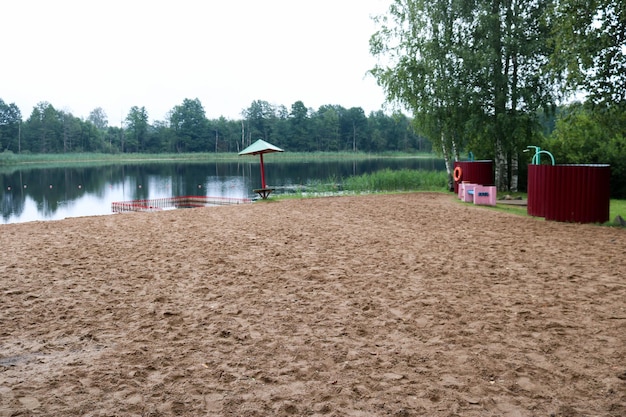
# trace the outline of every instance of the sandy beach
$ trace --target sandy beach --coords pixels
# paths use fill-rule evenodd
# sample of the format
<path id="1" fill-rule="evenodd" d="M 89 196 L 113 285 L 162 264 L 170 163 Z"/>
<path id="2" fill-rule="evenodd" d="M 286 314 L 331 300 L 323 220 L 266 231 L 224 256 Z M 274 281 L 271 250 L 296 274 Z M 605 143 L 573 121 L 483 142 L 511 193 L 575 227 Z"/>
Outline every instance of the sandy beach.
<path id="1" fill-rule="evenodd" d="M 460 202 L 452 194 L 414 193 L 257 202 L 247 205 L 122 214 L 0 226 L 0 417 L 17 416 L 604 416 L 626 416 L 626 229 L 552 222 L 509 214 Z"/>

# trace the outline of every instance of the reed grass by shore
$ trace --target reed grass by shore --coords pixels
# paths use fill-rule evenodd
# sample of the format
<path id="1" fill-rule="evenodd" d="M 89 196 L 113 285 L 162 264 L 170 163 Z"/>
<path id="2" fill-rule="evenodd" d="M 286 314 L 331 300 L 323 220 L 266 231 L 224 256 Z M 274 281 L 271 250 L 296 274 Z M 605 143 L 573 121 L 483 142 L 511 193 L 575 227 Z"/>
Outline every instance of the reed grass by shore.
<path id="1" fill-rule="evenodd" d="M 397 191 L 409 191 L 413 190 L 426 191 L 445 191 L 447 186 L 447 173 L 443 171 L 428 171 L 404 169 L 395 171 L 389 169 L 385 169 L 377 172 L 347 178 L 344 182 L 344 189 L 356 192 L 362 192 L 366 191 L 377 192 L 386 191 L 390 192 Z"/>
<path id="2" fill-rule="evenodd" d="M 384 169 L 373 173 L 344 178 L 330 177 L 323 181 L 312 181 L 296 191 L 296 196 L 301 197 L 305 195 L 315 196 L 320 194 L 337 193 L 373 193 L 419 191 L 438 191 L 445 192 L 447 185 L 447 174 L 442 171 L 430 171 L 405 169 L 399 170 Z"/>

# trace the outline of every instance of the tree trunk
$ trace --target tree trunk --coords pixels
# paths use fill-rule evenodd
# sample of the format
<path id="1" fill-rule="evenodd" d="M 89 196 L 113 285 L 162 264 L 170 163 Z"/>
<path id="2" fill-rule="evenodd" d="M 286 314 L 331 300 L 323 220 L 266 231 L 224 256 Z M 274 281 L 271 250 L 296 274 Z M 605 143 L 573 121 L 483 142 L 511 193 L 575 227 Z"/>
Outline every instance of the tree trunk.
<path id="1" fill-rule="evenodd" d="M 502 140 L 498 137 L 495 144 L 495 183 L 498 190 L 509 190 L 508 181 L 508 168 L 507 157 L 505 152 L 503 148 Z"/>
<path id="2" fill-rule="evenodd" d="M 519 188 L 519 157 L 517 153 L 514 153 L 511 157 L 511 172 L 510 187 L 510 191 L 517 192 Z"/>
<path id="3" fill-rule="evenodd" d="M 453 168 L 453 164 L 451 160 L 451 155 L 447 148 L 446 143 L 444 139 L 444 135 L 442 132 L 441 137 L 441 146 L 448 179 L 448 188 L 450 191 L 454 190 L 453 175 L 452 177 Z"/>
<path id="4" fill-rule="evenodd" d="M 505 133 L 503 125 L 503 120 L 506 114 L 507 89 L 507 83 L 506 74 L 504 74 L 503 61 L 504 58 L 501 23 L 499 18 L 502 0 L 492 0 L 491 21 L 493 33 L 492 34 L 491 44 L 493 51 L 493 78 L 492 83 L 494 87 L 494 116 L 495 184 L 499 190 L 508 190 L 508 168 L 505 141 Z"/>
<path id="5" fill-rule="evenodd" d="M 68 152 L 68 141 L 67 122 L 67 118 L 64 114 L 62 121 L 63 121 L 63 152 L 66 153 Z"/>
<path id="6" fill-rule="evenodd" d="M 237 150 L 239 151 L 243 150 L 245 147 L 245 130 L 244 121 L 242 118 L 241 123 L 241 149 L 239 149 Z M 239 148 L 239 146 L 237 147 Z"/>

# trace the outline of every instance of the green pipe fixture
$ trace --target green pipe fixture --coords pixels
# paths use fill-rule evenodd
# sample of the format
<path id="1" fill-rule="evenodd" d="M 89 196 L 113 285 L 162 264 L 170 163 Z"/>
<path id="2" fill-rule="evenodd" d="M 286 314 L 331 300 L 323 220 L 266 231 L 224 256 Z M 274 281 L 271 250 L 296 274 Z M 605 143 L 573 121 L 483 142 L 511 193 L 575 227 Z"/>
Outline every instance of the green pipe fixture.
<path id="1" fill-rule="evenodd" d="M 551 159 L 552 165 L 555 165 L 555 160 L 553 155 L 549 152 L 541 149 L 540 147 L 530 145 L 532 146 L 527 146 L 528 149 L 527 149 L 522 152 L 528 152 L 530 148 L 531 149 L 535 149 L 535 153 L 532 158 L 531 160 L 531 164 L 537 164 L 537 165 L 541 164 L 541 160 L 540 157 L 542 153 L 549 155 Z"/>

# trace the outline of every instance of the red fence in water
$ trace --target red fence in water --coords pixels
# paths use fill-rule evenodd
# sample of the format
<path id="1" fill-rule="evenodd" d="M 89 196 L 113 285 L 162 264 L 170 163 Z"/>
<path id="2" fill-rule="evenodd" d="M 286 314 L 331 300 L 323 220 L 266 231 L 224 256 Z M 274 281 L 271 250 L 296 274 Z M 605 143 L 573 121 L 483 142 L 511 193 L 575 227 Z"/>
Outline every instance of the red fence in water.
<path id="1" fill-rule="evenodd" d="M 251 203 L 252 199 L 242 198 L 216 197 L 202 196 L 181 196 L 179 197 L 171 197 L 155 199 L 135 200 L 123 202 L 113 202 L 111 208 L 114 213 L 133 212 L 139 211 L 144 212 L 157 211 L 165 209 L 178 208 L 187 208 L 211 206 L 223 205 L 244 204 Z"/>
<path id="2" fill-rule="evenodd" d="M 610 165 L 535 165 L 528 166 L 528 194 L 527 213 L 532 216 L 543 217 L 549 220 L 584 223 L 603 223 L 609 220 L 610 194 Z"/>
<path id="3" fill-rule="evenodd" d="M 493 161 L 489 160 L 482 160 L 480 161 L 460 161 L 454 162 L 454 168 L 460 168 L 461 172 L 461 175 L 458 181 L 454 181 L 454 192 L 458 194 L 458 184 L 462 182 L 467 182 L 469 183 L 490 186 L 494 185 Z"/>

